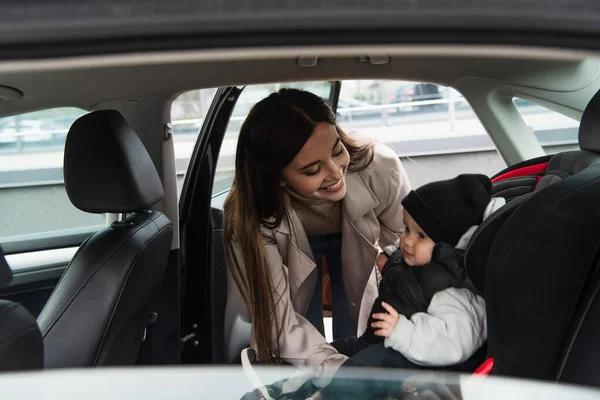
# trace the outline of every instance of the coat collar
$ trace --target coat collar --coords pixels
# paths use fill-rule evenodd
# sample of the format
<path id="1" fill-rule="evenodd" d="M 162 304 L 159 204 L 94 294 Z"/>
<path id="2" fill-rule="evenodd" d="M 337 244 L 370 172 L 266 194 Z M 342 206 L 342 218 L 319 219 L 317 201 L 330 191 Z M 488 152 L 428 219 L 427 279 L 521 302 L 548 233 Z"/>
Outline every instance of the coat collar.
<path id="1" fill-rule="evenodd" d="M 365 180 L 361 172 L 352 172 L 347 174 L 346 179 L 346 194 L 342 201 L 342 206 L 345 214 L 350 222 L 354 223 L 359 219 L 378 206 L 379 202 L 375 195 Z"/>

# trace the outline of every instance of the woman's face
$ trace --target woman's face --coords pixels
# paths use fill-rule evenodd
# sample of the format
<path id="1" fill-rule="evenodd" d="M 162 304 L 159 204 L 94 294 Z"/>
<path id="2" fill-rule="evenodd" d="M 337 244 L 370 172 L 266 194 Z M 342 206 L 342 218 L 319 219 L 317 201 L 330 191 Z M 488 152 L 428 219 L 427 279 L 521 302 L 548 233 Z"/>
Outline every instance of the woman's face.
<path id="1" fill-rule="evenodd" d="M 341 141 L 334 125 L 327 123 L 319 123 L 310 137 L 296 156 L 283 170 L 283 177 L 282 186 L 287 186 L 305 197 L 335 201 L 341 200 L 346 193 L 345 177 L 350 160 L 349 154 Z"/>

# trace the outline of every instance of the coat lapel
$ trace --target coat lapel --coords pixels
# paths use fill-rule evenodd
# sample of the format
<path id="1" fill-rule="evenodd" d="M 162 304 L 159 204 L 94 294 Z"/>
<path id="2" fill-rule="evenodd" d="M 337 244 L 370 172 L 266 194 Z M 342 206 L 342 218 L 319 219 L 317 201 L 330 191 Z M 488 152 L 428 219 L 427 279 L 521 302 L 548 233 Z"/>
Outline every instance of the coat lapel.
<path id="1" fill-rule="evenodd" d="M 275 229 L 275 238 L 284 262 L 288 268 L 288 273 L 291 299 L 295 309 L 302 314 L 306 312 L 312 298 L 314 288 L 318 274 L 314 273 L 316 265 L 309 242 L 301 222 L 295 211 L 291 206 L 289 196 L 285 195 L 286 208 L 288 211 L 289 220 L 284 218 L 279 227 Z"/>
<path id="2" fill-rule="evenodd" d="M 342 206 L 348 221 L 355 222 L 359 219 L 375 209 L 380 204 L 374 193 L 372 191 L 360 172 L 358 173 L 349 173 L 346 177 L 346 185 L 347 191 L 342 201 Z"/>
<path id="3" fill-rule="evenodd" d="M 351 315 L 354 321 L 358 323 L 361 308 L 361 304 L 366 286 L 373 271 L 377 255 L 379 251 L 376 245 L 380 232 L 380 226 L 376 223 L 377 218 L 374 214 L 374 209 L 378 206 L 379 202 L 365 181 L 360 173 L 352 173 L 347 175 L 346 181 L 347 187 L 347 193 L 343 200 L 342 247 L 342 259 L 343 267 L 342 272 Z"/>
<path id="4" fill-rule="evenodd" d="M 349 173 L 346 177 L 347 192 L 342 202 L 342 271 L 352 319 L 358 323 L 363 298 L 375 264 L 375 260 L 379 250 L 376 245 L 380 232 L 380 228 L 373 210 L 380 204 L 360 173 Z M 274 230 L 276 242 L 284 262 L 288 269 L 290 293 L 295 310 L 301 314 L 305 314 L 312 298 L 314 289 L 318 275 L 309 242 L 303 227 L 296 213 L 291 206 L 290 197 L 286 195 L 285 200 L 290 220 L 284 218 L 280 226 Z"/>

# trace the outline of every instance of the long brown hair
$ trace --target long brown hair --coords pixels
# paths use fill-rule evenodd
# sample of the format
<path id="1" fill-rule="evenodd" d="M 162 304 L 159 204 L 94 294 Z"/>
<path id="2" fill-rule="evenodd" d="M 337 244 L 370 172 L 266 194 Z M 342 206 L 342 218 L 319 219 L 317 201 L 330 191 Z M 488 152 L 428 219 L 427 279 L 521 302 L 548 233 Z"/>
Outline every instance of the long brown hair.
<path id="1" fill-rule="evenodd" d="M 299 152 L 311 135 L 318 123 L 329 123 L 335 125 L 341 140 L 350 154 L 349 171 L 359 171 L 368 166 L 373 157 L 373 144 L 368 142 L 360 143 L 353 139 L 337 126 L 334 112 L 322 98 L 309 92 L 295 89 L 281 89 L 256 104 L 249 113 L 241 128 L 237 146 L 234 183 L 224 205 L 224 237 L 227 261 L 233 277 L 252 316 L 253 333 L 259 360 L 266 364 L 279 362 L 279 349 L 273 336 L 283 329 L 273 311 L 277 299 L 273 299 L 273 290 L 265 256 L 265 241 L 273 241 L 273 237 L 264 237 L 260 225 L 272 229 L 280 225 L 287 212 L 284 203 L 284 193 L 281 187 L 282 171 Z"/>

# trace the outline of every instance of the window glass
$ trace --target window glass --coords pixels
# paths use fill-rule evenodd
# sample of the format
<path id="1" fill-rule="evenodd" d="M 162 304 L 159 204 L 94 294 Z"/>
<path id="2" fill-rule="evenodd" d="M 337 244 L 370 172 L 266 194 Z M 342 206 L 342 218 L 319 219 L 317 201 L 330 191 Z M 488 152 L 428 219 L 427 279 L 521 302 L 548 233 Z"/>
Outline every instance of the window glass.
<path id="1" fill-rule="evenodd" d="M 233 181 L 236 147 L 241 126 L 252 106 L 272 93 L 284 87 L 296 88 L 310 91 L 328 100 L 331 86 L 331 82 L 303 82 L 299 83 L 289 83 L 256 85 L 246 86 L 240 95 L 232 113 L 232 117 L 228 126 L 218 159 L 213 187 L 213 196 L 220 194 L 229 190 Z"/>
<path id="2" fill-rule="evenodd" d="M 182 94 L 173 101 L 171 108 L 171 122 L 173 129 L 173 141 L 176 164 L 178 196 L 180 195 L 184 179 L 194 147 L 203 124 L 214 97 L 218 88 L 210 88 L 191 91 Z"/>
<path id="3" fill-rule="evenodd" d="M 435 180 L 448 179 L 465 172 L 482 173 L 490 176 L 505 168 L 506 164 L 497 151 L 490 137 L 468 103 L 460 93 L 453 89 L 428 83 L 384 80 L 342 81 L 337 111 L 338 123 L 353 135 L 371 137 L 390 146 L 402 160 L 414 188 Z M 312 91 L 329 100 L 331 88 L 331 82 L 304 82 L 297 83 L 254 85 L 245 88 L 236 105 L 225 136 L 218 162 L 213 196 L 226 194 L 232 183 L 236 145 L 241 125 L 251 107 L 257 102 L 282 87 L 296 87 Z M 174 104 L 173 115 L 176 148 L 185 149 L 178 152 L 177 157 L 188 158 L 177 164 L 186 166 L 208 107 L 215 93 L 214 89 L 201 96 L 197 90 L 192 99 L 191 94 L 182 95 Z M 205 105 L 187 106 L 188 113 L 183 112 L 183 100 L 189 102 L 201 102 Z M 180 129 L 186 124 L 189 129 L 185 132 Z M 180 170 L 180 181 L 184 172 Z"/>
<path id="4" fill-rule="evenodd" d="M 518 98 L 514 98 L 513 101 L 520 113 L 523 119 L 535 135 L 538 141 L 547 154 L 555 154 L 564 151 L 579 150 L 578 135 L 579 121 L 559 113 L 546 108 L 533 102 Z"/>
<path id="5" fill-rule="evenodd" d="M 232 184 L 236 146 L 241 126 L 252 106 L 273 92 L 285 87 L 297 88 L 310 91 L 329 101 L 332 83 L 324 81 L 318 82 L 283 83 L 254 85 L 246 86 L 240 95 L 233 110 L 219 155 L 213 187 L 213 196 L 226 194 Z M 174 141 L 178 172 L 179 194 L 181 189 L 185 172 L 200 130 L 217 89 L 203 89 L 182 94 L 173 102 L 172 111 L 172 122 L 174 130 Z"/>
<path id="6" fill-rule="evenodd" d="M 384 80 L 362 80 L 360 81 L 343 81 L 337 111 L 340 125 L 355 134 L 369 136 L 392 147 L 402 160 L 413 187 L 417 187 L 432 181 L 452 178 L 459 174 L 467 172 L 481 173 L 491 176 L 507 166 L 498 153 L 490 137 L 464 97 L 454 89 L 428 83 Z"/>
<path id="7" fill-rule="evenodd" d="M 106 218 L 102 215 L 85 213 L 75 208 L 68 199 L 64 185 L 62 168 L 65 142 L 68 129 L 76 119 L 86 113 L 84 110 L 72 108 L 57 108 L 2 118 L 0 118 L 0 211 L 0 243 L 3 237 L 81 227 L 103 225 Z"/>

